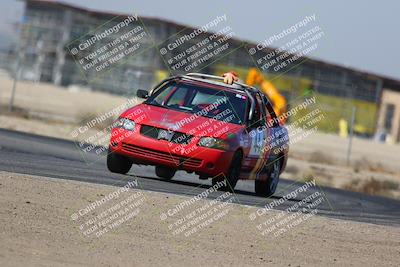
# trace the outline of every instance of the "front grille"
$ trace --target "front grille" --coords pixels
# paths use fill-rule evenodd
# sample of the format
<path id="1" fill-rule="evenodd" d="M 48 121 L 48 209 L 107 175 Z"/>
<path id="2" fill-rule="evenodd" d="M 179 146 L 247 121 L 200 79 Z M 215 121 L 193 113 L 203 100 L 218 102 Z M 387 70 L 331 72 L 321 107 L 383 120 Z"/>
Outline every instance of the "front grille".
<path id="1" fill-rule="evenodd" d="M 140 133 L 145 136 L 155 139 L 157 139 L 158 135 L 159 129 L 154 127 L 145 125 L 141 125 Z"/>
<path id="2" fill-rule="evenodd" d="M 178 132 L 174 132 L 174 133 L 169 141 L 170 142 L 178 144 L 185 144 L 185 145 L 189 144 L 193 136 L 184 133 Z M 141 125 L 140 133 L 145 136 L 150 138 L 157 139 L 158 139 L 158 135 L 161 128 L 145 125 Z"/>
<path id="3" fill-rule="evenodd" d="M 166 162 L 167 163 L 172 163 L 177 165 L 181 165 L 189 167 L 197 167 L 201 166 L 203 160 L 199 159 L 186 157 L 175 155 L 168 153 L 158 151 L 140 147 L 133 145 L 125 143 L 122 143 L 122 148 L 124 151 L 139 155 L 146 158 L 150 159 L 155 159 Z"/>
<path id="4" fill-rule="evenodd" d="M 189 144 L 193 136 L 178 132 L 175 132 L 171 140 L 169 141 L 171 142 L 179 144 Z"/>

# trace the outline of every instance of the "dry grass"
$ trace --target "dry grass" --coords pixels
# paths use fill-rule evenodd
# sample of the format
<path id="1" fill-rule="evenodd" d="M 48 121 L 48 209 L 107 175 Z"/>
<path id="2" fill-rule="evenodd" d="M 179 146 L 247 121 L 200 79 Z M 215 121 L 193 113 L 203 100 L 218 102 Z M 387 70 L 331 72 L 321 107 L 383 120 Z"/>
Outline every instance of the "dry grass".
<path id="1" fill-rule="evenodd" d="M 25 109 L 18 107 L 14 107 L 12 111 L 10 112 L 8 108 L 9 108 L 8 105 L 0 105 L 0 113 L 5 115 L 9 115 L 17 117 L 26 119 L 30 119 L 29 112 Z"/>
<path id="2" fill-rule="evenodd" d="M 297 166 L 291 165 L 287 165 L 285 169 L 285 172 L 296 175 L 300 172 L 300 170 Z"/>
<path id="3" fill-rule="evenodd" d="M 336 163 L 336 161 L 331 157 L 324 153 L 320 151 L 315 151 L 311 153 L 310 154 L 308 158 L 309 161 L 315 163 L 319 163 L 332 165 Z"/>
<path id="4" fill-rule="evenodd" d="M 399 188 L 399 184 L 397 182 L 386 180 L 380 181 L 375 179 L 371 177 L 369 180 L 363 181 L 358 180 L 360 179 L 353 180 L 342 187 L 343 189 L 358 192 L 364 193 L 372 195 L 389 195 L 391 190 L 396 190 Z"/>
<path id="5" fill-rule="evenodd" d="M 396 174 L 393 172 L 388 170 L 380 163 L 379 162 L 375 163 L 371 161 L 364 157 L 359 160 L 355 161 L 355 162 L 353 165 L 353 171 L 356 173 L 358 173 L 362 171 L 369 171 L 379 173 L 385 173 Z"/>
<path id="6" fill-rule="evenodd" d="M 99 116 L 100 115 L 95 113 L 89 112 L 85 112 L 87 113 L 83 113 L 78 116 L 78 125 L 84 125 Z M 104 121 L 100 121 L 98 122 L 93 126 L 97 129 L 102 130 L 107 128 L 111 125 L 112 125 L 116 118 L 117 117 L 107 117 Z"/>
<path id="7" fill-rule="evenodd" d="M 316 178 L 315 174 L 311 171 L 308 172 L 303 174 L 302 181 L 307 182 L 312 182 L 310 181 L 316 180 Z"/>

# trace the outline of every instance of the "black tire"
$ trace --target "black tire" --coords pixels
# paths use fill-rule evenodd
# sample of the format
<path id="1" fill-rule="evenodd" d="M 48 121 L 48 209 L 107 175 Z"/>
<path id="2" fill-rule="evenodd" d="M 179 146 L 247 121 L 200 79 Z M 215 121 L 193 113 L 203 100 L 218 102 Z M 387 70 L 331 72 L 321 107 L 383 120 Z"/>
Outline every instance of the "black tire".
<path id="1" fill-rule="evenodd" d="M 219 182 L 224 180 L 225 178 L 226 182 L 226 186 L 224 186 L 217 189 L 219 190 L 233 192 L 236 185 L 239 179 L 239 175 L 240 175 L 242 164 L 242 160 L 243 156 L 241 151 L 237 151 L 234 155 L 231 162 L 230 166 L 229 171 L 224 177 L 224 175 L 220 175 L 212 179 L 212 185 L 214 186 Z"/>
<path id="2" fill-rule="evenodd" d="M 279 176 L 281 164 L 279 160 L 277 160 L 272 163 L 272 167 L 267 170 L 268 174 L 268 179 L 264 181 L 256 180 L 255 181 L 255 191 L 257 195 L 265 197 L 269 197 L 273 195 L 275 193 L 277 186 L 279 182 Z"/>
<path id="3" fill-rule="evenodd" d="M 130 159 L 122 155 L 117 154 L 113 152 L 109 151 L 107 157 L 107 166 L 109 170 L 110 171 L 114 173 L 124 174 L 128 173 L 132 165 L 132 163 Z"/>
<path id="4" fill-rule="evenodd" d="M 171 180 L 175 174 L 177 170 L 169 167 L 163 166 L 157 166 L 156 165 L 155 170 L 157 176 L 166 180 Z"/>

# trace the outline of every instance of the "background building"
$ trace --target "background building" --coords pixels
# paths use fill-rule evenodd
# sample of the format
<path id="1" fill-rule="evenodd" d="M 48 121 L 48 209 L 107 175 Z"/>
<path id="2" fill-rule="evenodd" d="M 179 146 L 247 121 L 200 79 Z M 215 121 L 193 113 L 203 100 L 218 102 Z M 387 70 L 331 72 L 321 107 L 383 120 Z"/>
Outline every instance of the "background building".
<path id="1" fill-rule="evenodd" d="M 400 142 L 400 93 L 395 91 L 389 90 L 383 90 L 381 102 L 381 106 L 379 114 L 377 132 L 387 136 L 388 141 L 393 142 Z"/>

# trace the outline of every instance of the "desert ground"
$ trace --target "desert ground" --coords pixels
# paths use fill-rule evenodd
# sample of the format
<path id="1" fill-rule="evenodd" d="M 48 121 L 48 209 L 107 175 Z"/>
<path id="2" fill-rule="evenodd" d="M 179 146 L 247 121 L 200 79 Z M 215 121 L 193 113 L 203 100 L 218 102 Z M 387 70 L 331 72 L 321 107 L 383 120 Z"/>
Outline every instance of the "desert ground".
<path id="1" fill-rule="evenodd" d="M 160 214 L 189 198 L 165 194 L 155 193 L 133 189 L 121 193 L 117 199 L 109 200 L 114 203 L 132 196 L 139 192 L 143 200 L 138 207 L 139 211 L 131 218 L 98 237 L 84 234 L 80 229 L 80 223 L 71 219 L 73 214 L 99 199 L 121 188 L 110 186 L 62 180 L 4 172 L 0 172 L 0 223 L 1 227 L 0 266 L 193 266 L 264 266 L 268 265 L 285 266 L 398 266 L 400 254 L 399 228 L 325 218 L 315 215 L 278 237 L 271 235 L 262 235 L 249 217 L 257 208 L 230 204 L 224 208 L 230 211 L 223 217 L 192 235 L 174 235 L 169 229 L 167 221 L 161 221 Z M 192 205 L 193 209 L 204 206 L 210 200 L 201 200 Z M 279 211 L 271 210 L 265 216 L 273 217 Z M 100 215 L 99 207 L 90 213 L 91 216 Z"/>

